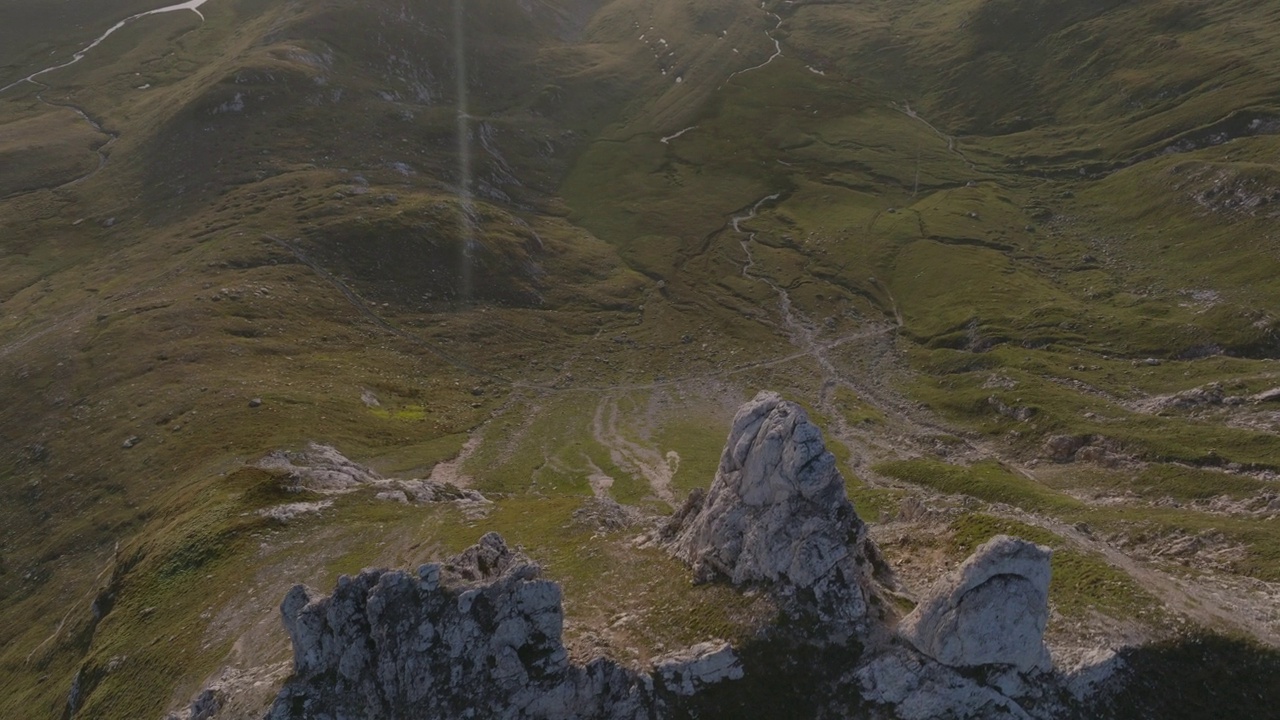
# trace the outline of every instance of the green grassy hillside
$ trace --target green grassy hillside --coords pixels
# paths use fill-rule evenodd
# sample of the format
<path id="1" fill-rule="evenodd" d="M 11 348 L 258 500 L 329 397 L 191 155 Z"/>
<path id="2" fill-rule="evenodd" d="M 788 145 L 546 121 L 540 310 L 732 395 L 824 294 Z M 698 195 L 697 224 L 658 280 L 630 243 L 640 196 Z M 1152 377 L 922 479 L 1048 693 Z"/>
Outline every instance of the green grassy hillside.
<path id="1" fill-rule="evenodd" d="M 1063 648 L 1098 644 L 1091 622 L 1128 639 L 1176 642 L 1187 625 L 1275 646 L 1280 553 L 1273 529 L 1280 453 L 1275 409 L 1280 250 L 1273 228 L 1280 107 L 1280 11 L 1258 2 L 930 0 L 758 3 L 741 0 L 557 0 L 468 2 L 459 24 L 451 2 L 211 0 L 199 9 L 139 18 L 72 65 L 0 93 L 0 636 L 1 716 L 63 717 L 76 684 L 75 717 L 161 717 L 225 667 L 264 667 L 289 657 L 274 607 L 293 581 L 328 586 L 342 572 L 435 559 L 499 528 L 565 582 L 571 648 L 639 662 L 683 642 L 748 634 L 768 609 L 723 587 L 689 588 L 672 562 L 630 544 L 639 529 L 602 533 L 574 524 L 573 513 L 595 492 L 658 515 L 711 479 L 733 409 L 760 388 L 776 389 L 811 408 L 841 461 L 855 502 L 905 581 L 904 604 L 946 565 L 997 532 L 1016 532 L 1058 548 L 1050 637 Z M 252 464 L 266 452 L 322 441 L 392 477 L 426 477 L 441 462 L 497 503 L 484 519 L 450 506 L 398 506 L 356 492 L 321 513 L 282 525 L 257 511 L 297 499 Z M 56 9 L 0 3 L 0 87 L 62 61 L 120 19 L 153 5 L 69 2 Z M 640 600 L 612 612 L 621 587 Z"/>

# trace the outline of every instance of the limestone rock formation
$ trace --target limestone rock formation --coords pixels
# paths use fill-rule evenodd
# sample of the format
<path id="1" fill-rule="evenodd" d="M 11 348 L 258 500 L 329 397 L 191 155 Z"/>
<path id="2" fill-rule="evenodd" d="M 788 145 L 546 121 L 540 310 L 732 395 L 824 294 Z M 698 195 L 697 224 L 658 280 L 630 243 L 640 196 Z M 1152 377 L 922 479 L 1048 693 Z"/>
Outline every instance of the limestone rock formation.
<path id="1" fill-rule="evenodd" d="M 281 451 L 271 452 L 256 463 L 258 468 L 283 475 L 291 489 L 327 495 L 338 495 L 362 489 L 374 489 L 378 500 L 406 503 L 411 500 L 418 503 L 451 501 L 459 503 L 468 509 L 487 505 L 489 501 L 479 492 L 458 487 L 452 483 L 417 479 L 405 480 L 384 478 L 375 471 L 349 459 L 332 446 L 311 443 L 301 452 Z M 297 514 L 323 508 L 309 508 L 295 502 L 291 505 L 271 509 L 265 514 L 287 520 Z"/>
<path id="2" fill-rule="evenodd" d="M 1044 707 L 1042 712 L 1032 715 L 1019 703 L 1019 698 L 1009 696 L 1030 689 L 1016 682 L 1002 684 L 1014 686 L 1004 688 L 968 677 L 907 648 L 899 647 L 874 657 L 855 672 L 859 692 L 867 702 L 891 708 L 891 716 L 899 720 L 977 719 L 988 720 L 1027 720 L 1032 717 L 1049 718 L 1060 716 L 1056 707 Z"/>
<path id="3" fill-rule="evenodd" d="M 698 581 L 707 581 L 721 577 L 735 584 L 767 583 L 791 609 L 815 610 L 821 619 L 848 624 L 860 622 L 867 613 L 866 558 L 861 549 L 865 530 L 845 492 L 844 482 L 817 428 L 799 406 L 771 392 L 762 392 L 737 412 L 713 483 L 706 494 L 693 493 L 661 535 L 673 553 L 691 565 Z"/>
<path id="4" fill-rule="evenodd" d="M 282 605 L 283 620 L 294 646 L 294 675 L 278 696 L 268 717 L 274 720 L 301 718 L 584 718 L 640 720 L 665 716 L 662 697 L 674 697 L 714 682 L 741 676 L 733 651 L 721 642 L 664 659 L 659 669 L 645 675 L 602 658 L 581 667 L 570 662 L 561 637 L 563 618 L 559 585 L 539 578 L 539 568 L 508 548 L 497 534 L 489 533 L 473 547 L 445 563 L 423 565 L 416 574 L 368 569 L 356 577 L 343 576 L 332 596 L 319 596 L 302 585 L 291 589 Z"/>
<path id="5" fill-rule="evenodd" d="M 703 581 L 722 579 L 770 592 L 780 608 L 804 622 L 772 625 L 738 648 L 714 640 L 656 658 L 648 669 L 629 668 L 602 657 L 581 666 L 570 661 L 561 637 L 563 617 L 559 585 L 539 578 L 539 569 L 490 532 L 475 546 L 442 564 L 423 565 L 415 574 L 374 570 L 341 579 L 332 595 L 322 596 L 300 585 L 288 592 L 281 609 L 294 649 L 294 673 L 276 698 L 268 720 L 366 718 L 466 718 L 653 720 L 678 717 L 778 717 L 781 709 L 769 699 L 778 687 L 787 693 L 783 712 L 798 717 L 892 717 L 901 720 L 1001 718 L 1048 720 L 1071 717 L 1083 701 L 1052 668 L 1045 640 L 1050 550 L 1012 537 L 996 536 L 942 580 L 893 631 L 872 608 L 872 572 L 882 564 L 847 496 L 834 459 L 802 409 L 772 393 L 762 393 L 738 411 L 710 491 L 694 492 L 657 537 Z M 624 507 L 597 501 L 575 515 L 575 521 L 608 528 Z M 192 716 L 212 706 L 217 694 L 195 698 Z M 1105 668 L 1089 675 L 1090 688 L 1110 675 Z"/>
<path id="6" fill-rule="evenodd" d="M 1043 639 L 1048 616 L 1047 598 L 1050 575 L 1050 549 L 1008 536 L 997 536 L 980 547 L 958 568 L 937 582 L 929 593 L 899 625 L 898 634 L 921 652 L 947 666 L 959 668 L 993 665 L 1011 666 L 1022 672 L 1047 671 L 1052 664 Z"/>
<path id="7" fill-rule="evenodd" d="M 375 472 L 348 459 L 333 447 L 311 442 L 303 452 L 276 451 L 269 454 L 257 463 L 263 469 L 287 473 L 290 481 L 298 488 L 323 493 L 343 492 L 350 491 L 365 485 L 373 485 L 384 480 Z"/>
<path id="8" fill-rule="evenodd" d="M 701 689 L 724 680 L 740 680 L 744 674 L 742 664 L 730 645 L 721 641 L 709 641 L 663 656 L 654 662 L 656 674 L 663 679 L 665 686 L 678 695 L 691 696 Z"/>

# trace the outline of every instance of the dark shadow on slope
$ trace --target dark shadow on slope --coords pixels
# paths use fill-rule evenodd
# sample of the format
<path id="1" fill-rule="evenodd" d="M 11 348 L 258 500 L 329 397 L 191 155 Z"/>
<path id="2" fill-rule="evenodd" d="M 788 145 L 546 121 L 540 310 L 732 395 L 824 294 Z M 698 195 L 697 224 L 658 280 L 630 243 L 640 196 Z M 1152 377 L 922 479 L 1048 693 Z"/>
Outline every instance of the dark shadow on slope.
<path id="1" fill-rule="evenodd" d="M 1239 639 L 1213 635 L 1198 635 L 1179 640 L 1126 650 L 1121 656 L 1127 665 L 1125 688 L 1089 709 L 1083 716 L 1124 720 L 1163 720 L 1219 718 L 1249 719 L 1275 717 L 1280 708 L 1280 651 Z"/>
<path id="2" fill-rule="evenodd" d="M 855 643 L 845 646 L 823 644 L 818 627 L 797 627 L 797 622 L 783 618 L 779 624 L 766 630 L 767 635 L 748 641 L 735 649 L 743 665 L 745 677 L 739 680 L 721 682 L 700 691 L 694 697 L 671 700 L 672 716 L 675 720 L 743 720 L 789 718 L 865 717 L 867 706 L 842 678 L 857 665 L 864 649 Z"/>

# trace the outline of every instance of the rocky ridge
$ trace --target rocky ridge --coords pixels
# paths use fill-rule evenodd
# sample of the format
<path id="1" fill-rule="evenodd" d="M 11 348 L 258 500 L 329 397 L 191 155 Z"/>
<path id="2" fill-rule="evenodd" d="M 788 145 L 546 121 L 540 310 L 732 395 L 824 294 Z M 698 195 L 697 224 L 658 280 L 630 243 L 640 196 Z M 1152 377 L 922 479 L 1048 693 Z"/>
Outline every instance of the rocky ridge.
<path id="1" fill-rule="evenodd" d="M 585 665 L 572 664 L 562 640 L 563 616 L 560 586 L 539 577 L 539 567 L 506 546 L 501 537 L 491 532 L 469 549 L 443 563 L 422 565 L 415 574 L 397 571 L 367 570 L 355 577 L 343 576 L 332 596 L 322 596 L 299 584 L 287 594 L 280 610 L 294 647 L 294 674 L 275 701 L 269 719 L 367 717 L 428 718 L 455 717 L 643 719 L 664 716 L 665 697 L 693 694 L 707 683 L 743 676 L 736 656 L 726 643 L 705 643 L 659 660 L 650 673 L 638 672 L 601 657 Z"/>
<path id="2" fill-rule="evenodd" d="M 722 582 L 770 591 L 792 620 L 766 626 L 739 647 L 714 639 L 663 655 L 640 669 L 601 656 L 579 665 L 571 661 L 562 639 L 564 613 L 558 584 L 541 578 L 538 567 L 492 532 L 454 559 L 421 566 L 416 573 L 372 569 L 341 578 L 330 596 L 296 585 L 280 607 L 293 647 L 293 672 L 268 712 L 268 720 L 455 717 L 648 719 L 690 717 L 777 717 L 779 703 L 769 704 L 768 692 L 788 692 L 784 711 L 795 717 L 946 718 L 1070 718 L 1106 692 L 1120 663 L 1113 655 L 1063 672 L 1055 670 L 1043 636 L 1048 616 L 1049 550 L 1013 537 L 997 536 L 927 592 L 900 622 L 877 582 L 880 560 L 848 498 L 834 460 L 802 408 L 771 393 L 762 393 L 739 410 L 710 491 L 693 495 L 655 537 L 689 566 L 697 582 Z M 222 718 L 207 692 L 188 711 L 189 717 Z"/>

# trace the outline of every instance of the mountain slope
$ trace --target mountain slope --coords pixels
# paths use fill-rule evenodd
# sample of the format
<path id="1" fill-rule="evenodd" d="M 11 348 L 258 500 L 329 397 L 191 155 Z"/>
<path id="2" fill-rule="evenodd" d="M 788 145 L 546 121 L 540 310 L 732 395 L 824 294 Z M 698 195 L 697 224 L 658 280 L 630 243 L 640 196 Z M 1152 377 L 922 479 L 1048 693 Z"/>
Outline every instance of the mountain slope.
<path id="1" fill-rule="evenodd" d="M 8 682 L 0 714 L 64 715 L 88 717 L 152 717 L 183 704 L 223 668 L 265 668 L 287 656 L 274 605 L 294 581 L 322 585 L 368 564 L 413 564 L 463 549 L 490 528 L 523 545 L 565 588 L 569 648 L 603 647 L 623 662 L 646 660 L 664 647 L 744 632 L 723 608 L 749 602 L 723 587 L 689 588 L 661 575 L 666 561 L 629 544 L 638 532 L 575 525 L 574 512 L 596 495 L 660 516 L 713 474 L 727 422 L 738 402 L 768 386 L 808 406 L 829 431 L 859 512 L 903 574 L 905 604 L 934 571 L 997 533 L 1020 534 L 1057 549 L 1049 639 L 1061 659 L 1085 649 L 1177 638 L 1186 623 L 1275 645 L 1280 547 L 1272 531 L 1280 450 L 1274 409 L 1278 261 L 1274 222 L 1280 12 L 1259 3 L 923 1 L 754 3 L 736 0 L 469 1 L 457 30 L 454 3 L 209 1 L 197 8 L 134 19 L 71 65 L 0 92 L 0 375 L 7 407 L 0 424 L 0 660 Z M 324 498 L 287 493 L 259 457 L 324 442 L 390 477 L 448 477 L 496 500 L 485 518 L 450 505 L 400 506 L 361 492 L 284 523 L 259 511 Z M 153 6 L 69 4 L 70 20 L 30 8 L 0 32 L 0 87 L 66 60 L 117 21 Z M 636 592 L 632 626 L 613 609 L 618 587 Z"/>

